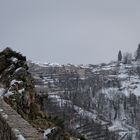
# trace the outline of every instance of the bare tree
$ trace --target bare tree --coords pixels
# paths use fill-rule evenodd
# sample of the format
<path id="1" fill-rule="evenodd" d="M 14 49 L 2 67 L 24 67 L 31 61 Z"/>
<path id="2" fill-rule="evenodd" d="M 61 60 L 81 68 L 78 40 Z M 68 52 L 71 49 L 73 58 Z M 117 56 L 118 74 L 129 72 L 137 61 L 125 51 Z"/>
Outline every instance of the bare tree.
<path id="1" fill-rule="evenodd" d="M 124 53 L 123 56 L 123 63 L 126 64 L 131 64 L 132 60 L 132 54 L 130 53 Z"/>

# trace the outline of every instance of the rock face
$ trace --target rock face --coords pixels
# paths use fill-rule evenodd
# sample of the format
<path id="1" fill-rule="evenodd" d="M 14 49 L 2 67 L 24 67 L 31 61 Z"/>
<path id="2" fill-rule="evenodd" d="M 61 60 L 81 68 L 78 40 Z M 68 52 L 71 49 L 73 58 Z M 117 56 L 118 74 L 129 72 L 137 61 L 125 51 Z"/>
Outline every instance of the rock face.
<path id="1" fill-rule="evenodd" d="M 94 65 L 85 66 L 65 65 L 39 64 L 30 64 L 29 70 L 33 74 L 36 79 L 36 87 L 40 93 L 38 94 L 44 94 L 48 91 L 48 100 L 44 99 L 42 102 L 44 106 L 42 107 L 52 116 L 61 116 L 65 121 L 65 127 L 67 130 L 76 132 L 82 134 L 90 140 L 94 139 L 99 140 L 138 140 L 140 139 L 140 126 L 139 122 L 140 118 L 140 73 L 139 69 L 140 65 L 135 61 L 130 64 L 125 64 L 114 62 L 108 64 Z M 38 88 L 40 86 L 45 87 L 44 92 Z"/>

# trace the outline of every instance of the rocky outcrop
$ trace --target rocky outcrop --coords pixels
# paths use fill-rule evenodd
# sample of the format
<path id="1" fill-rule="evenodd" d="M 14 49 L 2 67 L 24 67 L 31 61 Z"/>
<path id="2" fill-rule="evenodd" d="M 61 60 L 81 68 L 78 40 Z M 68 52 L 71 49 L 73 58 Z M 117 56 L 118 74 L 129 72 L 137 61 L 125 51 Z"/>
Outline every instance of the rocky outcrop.
<path id="1" fill-rule="evenodd" d="M 35 103 L 35 91 L 34 86 L 33 79 L 29 72 L 28 71 L 27 72 L 28 68 L 26 61 L 26 57 L 22 56 L 21 54 L 16 52 L 9 48 L 7 48 L 1 52 L 0 55 L 0 83 L 1 87 L 5 88 L 5 92 L 3 94 L 5 101 L 6 101 L 18 112 L 23 111 L 23 113 L 28 114 L 26 113 L 30 114 L 31 112 L 31 105 Z"/>

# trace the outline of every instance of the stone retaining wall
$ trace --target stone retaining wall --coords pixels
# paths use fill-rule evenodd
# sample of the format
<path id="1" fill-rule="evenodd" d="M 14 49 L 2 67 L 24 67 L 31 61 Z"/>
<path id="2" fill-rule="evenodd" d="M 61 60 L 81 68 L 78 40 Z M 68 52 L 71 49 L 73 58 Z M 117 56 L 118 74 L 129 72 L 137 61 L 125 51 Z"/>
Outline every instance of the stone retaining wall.
<path id="1" fill-rule="evenodd" d="M 32 127 L 29 123 L 22 118 L 21 117 L 18 113 L 14 110 L 1 98 L 0 99 L 0 140 L 42 140 L 41 136 L 36 129 Z"/>

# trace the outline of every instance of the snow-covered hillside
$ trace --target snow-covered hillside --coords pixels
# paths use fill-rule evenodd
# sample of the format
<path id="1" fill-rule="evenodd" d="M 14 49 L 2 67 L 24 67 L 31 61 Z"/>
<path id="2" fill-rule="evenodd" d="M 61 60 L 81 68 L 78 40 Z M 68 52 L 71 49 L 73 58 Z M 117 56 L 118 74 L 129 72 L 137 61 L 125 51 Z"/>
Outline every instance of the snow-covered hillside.
<path id="1" fill-rule="evenodd" d="M 95 139 L 99 140 L 104 139 L 113 140 L 130 140 L 128 139 L 136 140 L 140 140 L 140 122 L 139 124 L 140 116 L 140 72 L 139 68 L 140 66 L 138 62 L 132 61 L 132 64 L 126 64 L 114 62 L 108 64 L 94 65 L 88 65 L 84 66 L 82 65 L 58 65 L 31 64 L 30 66 L 30 70 L 36 79 L 36 87 L 38 91 L 42 94 L 47 92 L 49 101 L 43 103 L 47 111 L 51 115 L 55 115 L 63 117 L 66 121 L 65 122 L 65 126 L 80 133 L 84 135 L 89 139 Z M 42 88 L 45 87 L 43 92 Z M 38 87 L 42 87 L 41 89 Z M 45 106 L 49 106 L 49 108 Z"/>
<path id="2" fill-rule="evenodd" d="M 115 75 L 109 74 L 103 76 L 107 77 L 107 80 L 111 80 L 115 78 L 118 82 L 118 86 L 114 86 L 104 87 L 100 90 L 97 93 L 95 98 L 99 98 L 102 96 L 104 103 L 103 102 L 103 107 L 101 112 L 107 120 L 110 120 L 111 124 L 108 128 L 109 130 L 119 134 L 120 139 L 122 139 L 129 140 L 127 139 L 138 140 L 139 138 L 139 118 L 140 112 L 139 107 L 140 99 L 139 101 L 140 93 L 140 79 L 138 69 L 139 65 L 135 62 L 131 63 L 133 64 L 125 65 L 121 63 L 119 65 L 117 64 L 113 65 L 115 66 L 109 65 L 105 66 L 100 68 L 101 69 L 94 70 L 95 74 L 96 72 L 100 73 L 102 71 L 110 71 L 108 72 L 114 71 Z"/>

